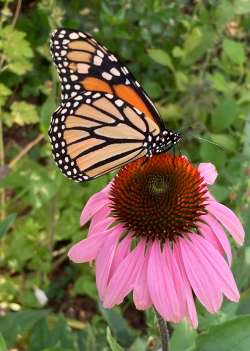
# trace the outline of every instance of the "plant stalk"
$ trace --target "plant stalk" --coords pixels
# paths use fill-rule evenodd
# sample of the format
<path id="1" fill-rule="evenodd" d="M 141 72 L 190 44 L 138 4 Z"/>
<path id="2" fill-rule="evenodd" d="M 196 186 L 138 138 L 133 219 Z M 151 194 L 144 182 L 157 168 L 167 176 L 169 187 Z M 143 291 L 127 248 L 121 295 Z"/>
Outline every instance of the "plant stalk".
<path id="1" fill-rule="evenodd" d="M 166 322 L 155 309 L 155 312 L 157 319 L 159 327 L 160 334 L 162 347 L 162 351 L 170 351 L 169 344 L 169 338 L 170 340 L 168 326 L 167 320 Z"/>

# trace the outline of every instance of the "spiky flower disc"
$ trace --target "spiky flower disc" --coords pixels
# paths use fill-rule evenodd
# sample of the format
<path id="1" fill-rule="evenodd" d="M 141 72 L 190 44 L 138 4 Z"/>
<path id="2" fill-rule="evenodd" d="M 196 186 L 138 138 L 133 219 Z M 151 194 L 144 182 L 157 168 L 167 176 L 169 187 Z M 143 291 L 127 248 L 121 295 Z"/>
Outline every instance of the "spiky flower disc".
<path id="1" fill-rule="evenodd" d="M 110 193 L 111 207 L 113 211 L 113 216 L 117 218 L 127 229 L 133 231 L 137 237 L 144 237 L 148 240 L 159 239 L 163 244 L 166 240 L 173 241 L 177 238 L 175 237 L 182 236 L 184 232 L 197 231 L 197 221 L 201 215 L 206 213 L 205 206 L 207 187 L 197 169 L 184 156 L 175 156 L 166 153 L 147 159 L 140 159 L 122 168 L 113 181 Z"/>

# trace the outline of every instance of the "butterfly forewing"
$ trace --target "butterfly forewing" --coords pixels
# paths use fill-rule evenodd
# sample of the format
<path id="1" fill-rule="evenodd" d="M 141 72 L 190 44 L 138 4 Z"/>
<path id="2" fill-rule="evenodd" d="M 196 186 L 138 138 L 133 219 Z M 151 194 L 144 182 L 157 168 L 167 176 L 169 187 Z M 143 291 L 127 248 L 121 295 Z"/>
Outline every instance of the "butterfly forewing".
<path id="1" fill-rule="evenodd" d="M 58 70 L 62 86 L 62 101 L 66 101 L 85 91 L 102 92 L 112 94 L 129 103 L 135 107 L 157 123 L 163 129 L 163 123 L 155 107 L 140 85 L 128 71 L 126 67 L 122 66 L 114 55 L 109 53 L 107 49 L 96 42 L 89 34 L 78 31 L 63 29 L 55 31 L 52 35 L 51 44 L 51 51 L 53 58 Z"/>
<path id="2" fill-rule="evenodd" d="M 80 181 L 88 180 L 104 174 L 118 168 L 123 165 L 147 154 L 147 140 L 149 136 L 153 137 L 158 135 L 160 132 L 159 126 L 151 119 L 126 102 L 110 94 L 91 92 L 85 92 L 63 103 L 61 107 L 55 112 L 52 118 L 49 134 L 53 148 L 53 153 L 56 163 L 65 175 L 75 180 Z"/>

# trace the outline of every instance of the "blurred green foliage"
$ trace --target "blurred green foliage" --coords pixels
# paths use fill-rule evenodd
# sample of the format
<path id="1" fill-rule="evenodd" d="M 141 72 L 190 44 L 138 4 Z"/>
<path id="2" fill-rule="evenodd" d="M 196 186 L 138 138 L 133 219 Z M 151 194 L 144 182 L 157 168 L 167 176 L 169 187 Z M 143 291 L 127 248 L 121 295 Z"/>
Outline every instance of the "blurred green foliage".
<path id="1" fill-rule="evenodd" d="M 235 305 L 225 301 L 222 310 L 217 315 L 210 315 L 199 305 L 199 331 L 192 331 L 187 324 L 172 325 L 172 351 L 249 350 L 250 300 L 250 182 L 250 5 L 250 0 L 165 1 L 161 0 L 104 0 L 82 1 L 50 0 L 26 1 L 0 0 L 0 34 L 0 213 L 1 217 L 0 232 L 1 245 L 0 252 L 0 350 L 14 347 L 20 350 L 66 351 L 122 350 L 139 351 L 152 350 L 157 347 L 158 337 L 152 312 L 136 313 L 129 299 L 120 309 L 106 310 L 99 306 L 93 270 L 86 265 L 74 266 L 67 260 L 67 251 L 71 244 L 84 237 L 87 230 L 79 228 L 79 214 L 88 197 L 108 182 L 109 176 L 82 185 L 76 184 L 64 178 L 53 163 L 47 134 L 50 117 L 58 104 L 59 84 L 48 50 L 48 42 L 51 31 L 61 26 L 88 31 L 117 55 L 130 69 L 153 99 L 167 125 L 174 130 L 187 130 L 180 148 L 194 162 L 214 162 L 219 172 L 218 182 L 211 190 L 216 197 L 230 206 L 244 220 L 247 236 L 245 249 L 235 249 L 234 271 L 242 296 L 240 304 Z M 220 145 L 221 149 L 196 137 L 207 138 Z M 47 306 L 43 306 L 41 293 L 48 297 Z M 141 320 L 134 323 L 131 312 Z"/>

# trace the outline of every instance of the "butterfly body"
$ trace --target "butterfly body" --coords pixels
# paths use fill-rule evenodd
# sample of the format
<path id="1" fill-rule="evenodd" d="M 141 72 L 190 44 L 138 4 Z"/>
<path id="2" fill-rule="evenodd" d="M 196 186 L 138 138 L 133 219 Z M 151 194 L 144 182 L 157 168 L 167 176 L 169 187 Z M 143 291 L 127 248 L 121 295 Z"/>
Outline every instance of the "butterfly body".
<path id="1" fill-rule="evenodd" d="M 165 128 L 164 124 L 150 99 L 126 68 L 119 63 L 115 56 L 109 53 L 106 48 L 100 45 L 89 35 L 82 32 L 63 29 L 53 32 L 51 42 L 51 50 L 54 61 L 57 67 L 62 87 L 62 100 L 61 105 L 55 112 L 52 117 L 49 133 L 54 158 L 58 166 L 66 176 L 77 181 L 84 181 L 92 179 L 107 173 L 143 156 L 149 157 L 169 149 L 179 141 L 180 135 Z"/>

